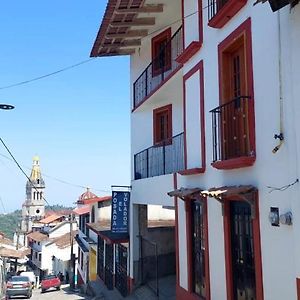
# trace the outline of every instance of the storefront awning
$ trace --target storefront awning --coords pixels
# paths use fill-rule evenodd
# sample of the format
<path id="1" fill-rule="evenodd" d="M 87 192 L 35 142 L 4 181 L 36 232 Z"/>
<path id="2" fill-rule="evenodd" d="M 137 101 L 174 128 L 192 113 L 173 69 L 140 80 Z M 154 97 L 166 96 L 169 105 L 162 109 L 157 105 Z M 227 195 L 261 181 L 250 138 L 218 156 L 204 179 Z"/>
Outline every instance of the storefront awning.
<path id="1" fill-rule="evenodd" d="M 255 197 L 253 197 L 253 193 L 257 191 L 255 187 L 251 185 L 241 185 L 239 186 L 224 186 L 215 188 L 211 188 L 207 190 L 203 190 L 199 188 L 183 188 L 177 189 L 168 193 L 169 196 L 174 197 L 178 197 L 184 200 L 188 200 L 206 197 L 210 197 L 216 199 L 221 203 L 223 208 L 224 201 L 229 198 L 237 196 L 244 201 L 250 204 L 252 213 L 251 211 L 252 218 L 255 218 Z"/>
<path id="2" fill-rule="evenodd" d="M 105 230 L 107 231 L 99 231 L 98 234 L 101 238 L 113 244 L 126 243 L 129 241 L 129 234 L 127 233 L 115 233 L 110 230 Z"/>
<path id="3" fill-rule="evenodd" d="M 192 198 L 196 195 L 200 195 L 202 191 L 202 189 L 198 188 L 181 188 L 170 192 L 167 194 L 171 197 L 178 197 L 184 200 L 188 198 Z"/>

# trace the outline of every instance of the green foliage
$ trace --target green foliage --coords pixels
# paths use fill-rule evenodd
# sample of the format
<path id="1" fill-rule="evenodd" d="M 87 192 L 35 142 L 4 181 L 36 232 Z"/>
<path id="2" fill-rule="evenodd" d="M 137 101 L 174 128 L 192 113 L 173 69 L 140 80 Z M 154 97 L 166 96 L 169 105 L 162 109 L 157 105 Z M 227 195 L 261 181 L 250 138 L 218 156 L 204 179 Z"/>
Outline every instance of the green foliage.
<path id="1" fill-rule="evenodd" d="M 21 221 L 22 217 L 22 211 L 20 210 L 13 211 L 15 212 L 4 214 L 0 214 L 0 232 L 3 232 L 8 238 L 13 239 L 14 232 L 15 232 L 17 227 L 20 226 Z M 69 207 L 65 207 L 62 205 L 54 205 L 50 206 L 45 206 L 46 211 L 56 211 L 72 209 L 74 208 Z"/>

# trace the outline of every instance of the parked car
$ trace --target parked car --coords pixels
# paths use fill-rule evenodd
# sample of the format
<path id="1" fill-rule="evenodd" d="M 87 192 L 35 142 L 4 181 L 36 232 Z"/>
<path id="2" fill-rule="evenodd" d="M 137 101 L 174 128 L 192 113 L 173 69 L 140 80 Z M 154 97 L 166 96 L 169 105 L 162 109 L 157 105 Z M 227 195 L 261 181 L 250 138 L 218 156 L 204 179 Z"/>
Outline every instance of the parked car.
<path id="1" fill-rule="evenodd" d="M 24 271 L 20 273 L 20 276 L 25 276 L 29 277 L 30 280 L 32 284 L 32 288 L 34 288 L 35 287 L 36 279 L 34 272 L 30 271 Z"/>
<path id="2" fill-rule="evenodd" d="M 55 275 L 47 275 L 49 276 L 45 276 L 43 280 L 41 282 L 41 293 L 43 293 L 47 290 L 53 288 L 59 290 L 61 286 L 61 282 L 59 278 Z"/>
<path id="3" fill-rule="evenodd" d="M 32 296 L 32 285 L 29 277 L 27 276 L 12 276 L 10 280 L 7 283 L 6 287 L 6 291 L 8 299 L 10 299 L 14 296 L 26 296 L 27 298 L 31 298 Z"/>

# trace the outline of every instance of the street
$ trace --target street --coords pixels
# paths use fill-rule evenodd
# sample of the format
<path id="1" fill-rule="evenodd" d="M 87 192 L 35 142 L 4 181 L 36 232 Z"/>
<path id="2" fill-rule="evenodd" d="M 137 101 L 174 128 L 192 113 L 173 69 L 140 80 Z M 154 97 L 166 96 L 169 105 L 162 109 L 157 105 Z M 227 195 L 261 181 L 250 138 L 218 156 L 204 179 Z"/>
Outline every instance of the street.
<path id="1" fill-rule="evenodd" d="M 41 300 L 47 299 L 51 300 L 55 299 L 64 300 L 76 300 L 91 299 L 91 298 L 87 296 L 83 296 L 75 293 L 71 293 L 69 290 L 69 286 L 62 286 L 61 290 L 59 291 L 54 290 L 50 290 L 42 294 L 40 289 L 34 289 L 32 298 L 30 299 L 34 300 L 38 300 L 43 299 Z"/>

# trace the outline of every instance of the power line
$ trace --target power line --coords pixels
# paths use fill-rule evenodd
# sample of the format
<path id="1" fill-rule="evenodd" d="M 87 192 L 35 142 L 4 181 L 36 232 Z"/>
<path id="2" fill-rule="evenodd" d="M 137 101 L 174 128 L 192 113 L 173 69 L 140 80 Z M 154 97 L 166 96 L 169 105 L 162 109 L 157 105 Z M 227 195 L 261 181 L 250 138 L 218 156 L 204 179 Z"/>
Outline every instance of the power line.
<path id="1" fill-rule="evenodd" d="M 38 190 L 29 177 L 25 172 L 18 162 L 15 158 L 11 151 L 10 150 L 4 142 L 2 138 L 0 136 L 0 141 L 11 157 L 15 163 L 18 167 L 28 180 L 34 189 L 38 192 L 39 192 Z M 49 202 L 45 199 L 43 195 L 42 196 L 43 200 L 50 206 Z"/>
<path id="2" fill-rule="evenodd" d="M 77 183 L 72 183 L 66 180 L 49 175 L 43 172 L 41 172 L 41 175 L 44 177 L 54 180 L 63 184 L 79 188 L 84 189 L 87 187 L 85 185 L 75 184 Z M 91 187 L 91 190 L 105 193 L 112 192 L 109 190 L 102 189 L 98 188 L 95 188 Z M 8 160 L 13 161 L 11 158 L 1 153 L 0 152 L 0 156 L 7 159 Z M 31 170 L 31 167 L 25 166 L 22 167 L 29 170 Z"/>
<path id="3" fill-rule="evenodd" d="M 87 63 L 92 61 L 97 57 L 93 57 L 86 60 L 81 61 L 70 66 L 68 66 L 53 72 L 27 80 L 19 82 L 5 86 L 0 87 L 0 90 L 2 90 L 28 84 L 54 75 L 58 74 Z M 171 23 L 168 24 L 156 30 L 151 32 L 145 36 L 140 39 L 143 39 L 156 33 L 167 27 L 171 26 L 177 23 L 183 19 L 181 18 L 180 18 Z M 194 12 L 187 15 L 182 18 L 186 19 L 200 12 L 198 10 Z M 204 10 L 208 8 L 214 4 L 210 4 L 202 8 L 202 10 Z"/>
<path id="4" fill-rule="evenodd" d="M 23 85 L 36 81 L 52 76 L 63 72 L 73 68 L 75 68 L 81 65 L 85 64 L 94 60 L 94 58 L 90 58 L 87 60 L 85 60 L 77 63 L 70 66 L 65 67 L 56 71 L 50 73 L 37 77 L 27 80 L 12 84 L 5 86 L 0 87 L 0 90 L 8 89 L 14 87 Z"/>

